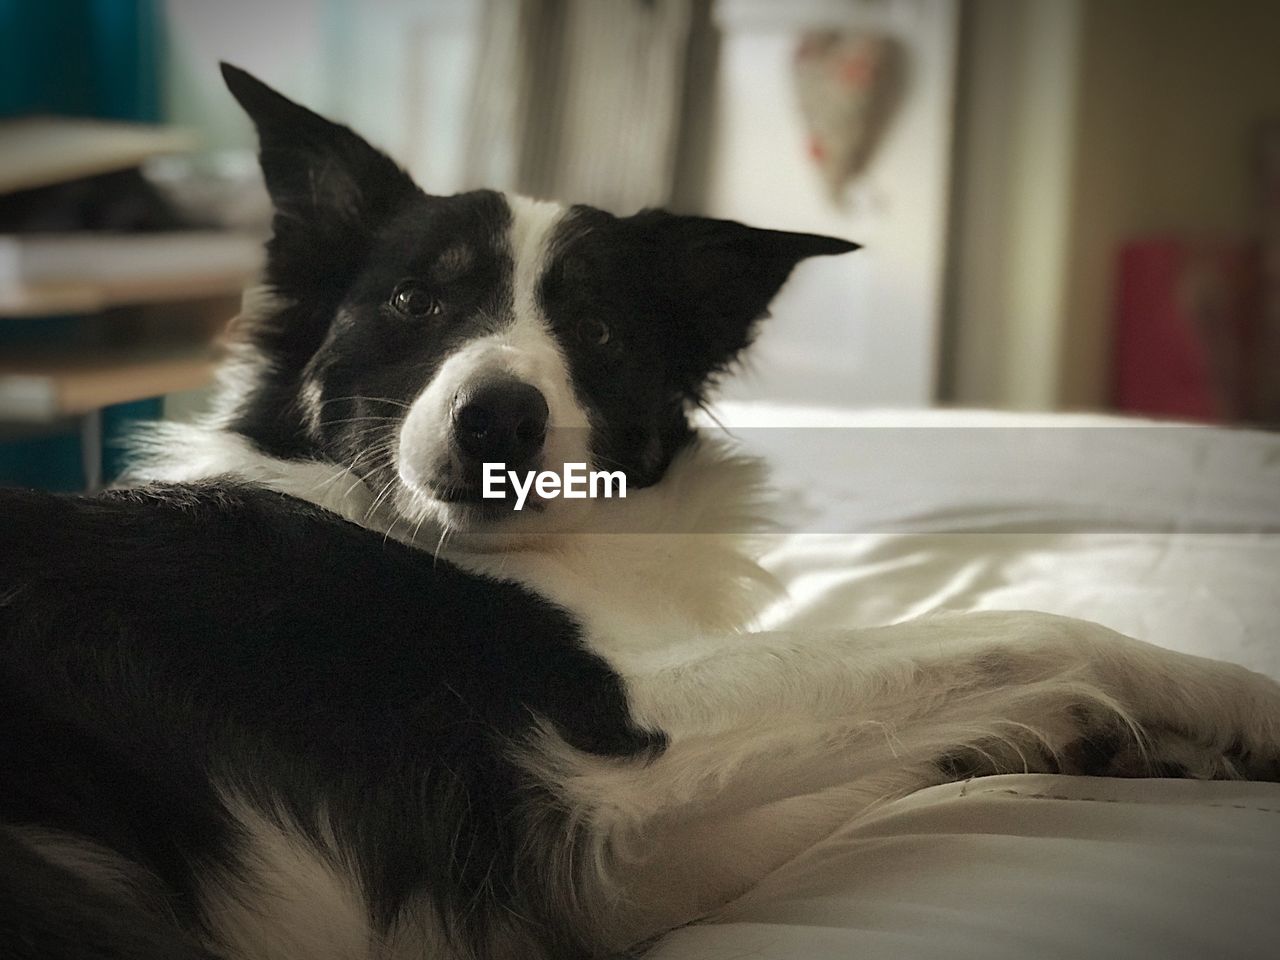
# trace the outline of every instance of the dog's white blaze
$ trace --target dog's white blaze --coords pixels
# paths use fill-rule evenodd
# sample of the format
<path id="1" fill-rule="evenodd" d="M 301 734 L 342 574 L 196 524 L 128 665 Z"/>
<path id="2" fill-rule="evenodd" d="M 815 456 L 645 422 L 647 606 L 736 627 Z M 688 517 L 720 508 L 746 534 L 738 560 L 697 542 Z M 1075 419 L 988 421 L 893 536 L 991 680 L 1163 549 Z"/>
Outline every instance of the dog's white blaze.
<path id="1" fill-rule="evenodd" d="M 566 214 L 566 208 L 559 204 L 508 194 L 507 201 L 512 213 L 510 232 L 510 245 L 514 268 L 512 293 L 517 322 L 529 322 L 546 331 L 546 322 L 538 305 L 538 287 L 546 267 L 555 230 Z"/>
<path id="2" fill-rule="evenodd" d="M 567 362 L 539 303 L 538 288 L 547 267 L 556 230 L 567 211 L 562 205 L 518 196 L 507 196 L 511 211 L 510 248 L 513 261 L 512 294 L 512 321 L 498 336 L 498 346 L 504 362 L 515 376 L 525 378 L 545 395 L 549 409 L 549 437 L 546 461 L 559 467 L 570 460 L 586 460 L 588 416 L 575 394 Z"/>
<path id="3" fill-rule="evenodd" d="M 561 471 L 565 463 L 589 460 L 589 419 L 574 391 L 567 361 L 538 302 L 538 285 L 546 268 L 557 226 L 567 212 L 561 205 L 518 197 L 507 197 L 512 213 L 508 242 L 513 264 L 510 314 L 498 331 L 469 343 L 449 357 L 413 403 L 401 430 L 398 461 L 401 479 L 411 489 L 422 493 L 439 461 L 447 455 L 450 410 L 457 394 L 468 384 L 491 374 L 509 375 L 537 387 L 548 403 L 548 437 L 543 459 L 546 468 Z"/>

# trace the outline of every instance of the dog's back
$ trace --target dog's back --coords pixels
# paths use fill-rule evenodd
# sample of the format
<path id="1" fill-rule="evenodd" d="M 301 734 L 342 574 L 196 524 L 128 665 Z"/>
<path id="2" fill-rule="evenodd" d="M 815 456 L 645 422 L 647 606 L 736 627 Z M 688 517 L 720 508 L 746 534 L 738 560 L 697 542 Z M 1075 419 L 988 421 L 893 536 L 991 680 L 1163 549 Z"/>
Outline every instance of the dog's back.
<path id="1" fill-rule="evenodd" d="M 43 944 L 31 955 L 79 957 L 74 944 L 119 943 L 115 956 L 143 956 L 158 921 L 178 922 L 169 934 L 154 933 L 157 957 L 182 941 L 178 928 L 257 954 L 272 955 L 271 938 L 331 923 L 357 942 L 387 935 L 405 911 L 429 905 L 436 926 L 471 941 L 504 910 L 552 918 L 551 892 L 514 887 L 535 861 L 554 860 L 565 830 L 547 809 L 526 821 L 524 804 L 538 788 L 508 754 L 540 722 L 551 722 L 570 743 L 596 754 L 637 755 L 654 744 L 630 725 L 617 676 L 579 646 L 574 620 L 520 588 L 475 576 L 296 500 L 253 487 L 211 484 L 120 492 L 93 499 L 0 493 L 0 551 L 8 560 L 0 577 L 0 819 L 13 857 L 3 882 L 22 889 L 3 908 L 15 942 Z M 290 933 L 259 932 L 263 943 L 241 944 L 222 927 L 252 928 L 239 913 L 245 897 L 270 899 Z M 87 931 L 59 943 L 64 903 Z M 315 898 L 290 911 L 277 909 L 289 896 Z M 284 943 L 303 956 L 307 943 Z"/>

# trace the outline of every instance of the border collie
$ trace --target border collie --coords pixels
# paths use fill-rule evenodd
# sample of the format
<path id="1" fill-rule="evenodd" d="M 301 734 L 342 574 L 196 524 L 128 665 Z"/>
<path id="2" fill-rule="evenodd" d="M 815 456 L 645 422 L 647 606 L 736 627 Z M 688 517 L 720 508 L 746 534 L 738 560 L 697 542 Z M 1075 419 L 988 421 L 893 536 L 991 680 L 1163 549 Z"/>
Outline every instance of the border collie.
<path id="1" fill-rule="evenodd" d="M 490 192 L 431 197 L 359 136 L 296 105 L 236 68 L 223 67 L 230 90 L 254 120 L 275 215 L 261 291 L 246 298 L 240 351 L 224 372 L 220 403 L 210 422 L 157 435 L 133 487 L 86 499 L 9 491 L 0 497 L 0 947 L 6 957 L 285 960 L 376 958 L 588 958 L 633 949 L 677 925 L 700 919 L 869 804 L 950 779 L 1008 770 L 1272 778 L 1280 774 L 1280 686 L 1240 668 L 1163 651 L 1087 623 L 1025 612 L 960 615 L 822 635 L 754 634 L 747 629 L 768 582 L 740 533 L 759 504 L 758 469 L 692 429 L 690 412 L 751 340 L 756 322 L 799 260 L 854 250 L 847 241 L 648 210 L 627 218 Z M 626 475 L 627 499 L 495 501 L 480 496 L 479 473 L 488 461 L 525 471 L 581 462 Z"/>

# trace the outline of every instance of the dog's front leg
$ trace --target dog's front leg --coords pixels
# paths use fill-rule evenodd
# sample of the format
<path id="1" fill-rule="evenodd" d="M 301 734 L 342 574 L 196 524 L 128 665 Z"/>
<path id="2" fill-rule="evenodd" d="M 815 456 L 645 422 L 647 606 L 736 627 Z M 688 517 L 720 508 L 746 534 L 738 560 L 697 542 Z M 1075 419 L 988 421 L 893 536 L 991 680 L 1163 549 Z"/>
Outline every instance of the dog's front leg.
<path id="1" fill-rule="evenodd" d="M 1280 777 L 1280 686 L 1243 668 L 1161 650 L 1090 623 L 1040 614 L 1002 612 L 928 618 L 885 628 L 820 635 L 757 634 L 646 654 L 608 656 L 625 679 L 634 719 L 668 737 L 665 752 L 647 762 L 594 758 L 549 748 L 545 756 L 558 790 L 591 824 L 617 892 L 615 928 L 629 936 L 693 917 L 716 905 L 872 802 L 958 777 L 997 772 L 1048 771 L 1103 774 Z"/>

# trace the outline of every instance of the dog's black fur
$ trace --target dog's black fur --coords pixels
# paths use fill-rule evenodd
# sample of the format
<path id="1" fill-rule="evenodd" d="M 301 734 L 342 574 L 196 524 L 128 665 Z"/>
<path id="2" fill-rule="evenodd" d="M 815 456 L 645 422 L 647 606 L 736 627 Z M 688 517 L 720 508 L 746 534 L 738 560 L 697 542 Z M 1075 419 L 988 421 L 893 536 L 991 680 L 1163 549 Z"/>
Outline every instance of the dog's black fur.
<path id="1" fill-rule="evenodd" d="M 426 895 L 466 940 L 502 909 L 545 920 L 548 955 L 571 955 L 578 946 L 553 924 L 533 833 L 562 829 L 539 802 L 538 787 L 506 757 L 540 719 L 552 722 L 569 742 L 594 754 L 635 756 L 662 750 L 662 737 L 632 728 L 617 676 L 579 645 L 578 627 L 569 615 L 514 585 L 478 577 L 293 499 L 252 487 L 213 484 L 119 492 L 91 499 L 8 492 L 0 496 L 0 539 L 5 597 L 0 609 L 0 823 L 85 838 L 143 868 L 155 884 L 143 891 L 157 909 L 147 924 L 141 911 L 124 901 L 115 907 L 137 914 L 130 924 L 109 924 L 91 898 L 77 910 L 102 956 L 147 958 L 179 955 L 160 918 L 170 914 L 186 930 L 202 933 L 197 874 L 237 869 L 237 828 L 218 802 L 211 776 L 314 831 L 315 799 L 325 796 L 330 824 L 341 844 L 359 852 L 358 872 L 378 924 L 391 924 L 410 895 Z M 40 904 L 0 904 L 0 949 L 32 957 L 79 957 L 88 947 L 58 924 L 32 925 Z M 33 874 L 30 853 L 0 860 L 3 888 L 11 893 L 39 884 L 50 910 L 61 900 L 81 902 L 84 881 L 50 867 Z"/>

